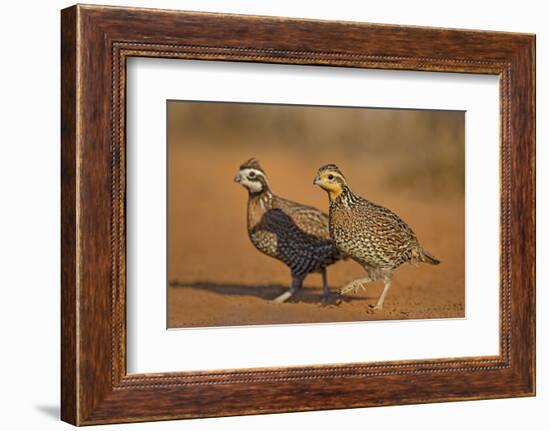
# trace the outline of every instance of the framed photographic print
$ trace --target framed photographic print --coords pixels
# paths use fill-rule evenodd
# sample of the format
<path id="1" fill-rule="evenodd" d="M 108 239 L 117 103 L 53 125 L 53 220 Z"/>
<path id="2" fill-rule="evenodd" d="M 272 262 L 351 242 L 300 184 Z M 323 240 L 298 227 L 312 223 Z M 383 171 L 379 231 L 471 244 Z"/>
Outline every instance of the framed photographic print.
<path id="1" fill-rule="evenodd" d="M 534 35 L 79 5 L 62 10 L 62 420 L 80 425 L 526 396 L 535 395 L 535 238 Z"/>

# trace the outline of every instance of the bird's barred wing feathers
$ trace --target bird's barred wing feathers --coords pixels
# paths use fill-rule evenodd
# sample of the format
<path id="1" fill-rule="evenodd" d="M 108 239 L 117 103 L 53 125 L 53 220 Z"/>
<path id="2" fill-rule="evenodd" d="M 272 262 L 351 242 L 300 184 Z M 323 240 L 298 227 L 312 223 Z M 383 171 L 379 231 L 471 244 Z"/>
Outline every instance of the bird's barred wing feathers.
<path id="1" fill-rule="evenodd" d="M 366 225 L 366 233 L 370 244 L 376 244 L 376 252 L 378 259 L 388 263 L 395 262 L 402 260 L 410 260 L 411 256 L 407 256 L 418 246 L 418 241 L 416 236 L 412 229 L 398 216 L 390 210 L 384 207 L 369 202 L 361 207 L 362 216 L 361 218 Z"/>
<path id="2" fill-rule="evenodd" d="M 313 207 L 296 203 L 285 199 L 278 198 L 274 204 L 288 215 L 299 228 L 308 234 L 325 238 L 329 238 L 329 222 L 328 215 Z"/>

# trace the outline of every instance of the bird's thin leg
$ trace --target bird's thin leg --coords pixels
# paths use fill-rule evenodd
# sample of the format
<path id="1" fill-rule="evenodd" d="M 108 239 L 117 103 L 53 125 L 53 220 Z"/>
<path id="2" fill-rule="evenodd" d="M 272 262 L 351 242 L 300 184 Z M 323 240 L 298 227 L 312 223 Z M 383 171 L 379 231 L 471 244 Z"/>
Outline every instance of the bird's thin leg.
<path id="1" fill-rule="evenodd" d="M 290 289 L 274 299 L 273 302 L 279 303 L 283 303 L 284 302 L 295 294 L 298 289 L 302 286 L 303 278 L 301 278 L 294 276 L 293 275 Z"/>
<path id="2" fill-rule="evenodd" d="M 378 300 L 376 305 L 374 306 L 373 310 L 380 310 L 383 308 L 383 304 L 386 296 L 391 285 L 391 279 L 389 278 L 385 278 L 384 281 L 384 288 Z"/>
<path id="3" fill-rule="evenodd" d="M 327 272 L 326 268 L 323 268 L 322 272 L 323 292 L 323 303 L 328 303 L 329 299 L 329 291 L 327 279 Z"/>
<path id="4" fill-rule="evenodd" d="M 354 280 L 349 283 L 342 288 L 339 293 L 341 294 L 341 295 L 351 291 L 355 291 L 359 289 L 360 288 L 365 289 L 364 285 L 374 280 L 369 276 L 358 279 Z"/>

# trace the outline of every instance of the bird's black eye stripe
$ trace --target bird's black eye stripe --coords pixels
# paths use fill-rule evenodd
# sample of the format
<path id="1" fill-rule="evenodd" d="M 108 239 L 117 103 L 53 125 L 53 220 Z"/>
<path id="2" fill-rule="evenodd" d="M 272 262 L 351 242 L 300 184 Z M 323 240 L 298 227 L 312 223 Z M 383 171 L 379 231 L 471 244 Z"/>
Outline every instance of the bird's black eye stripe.
<path id="1" fill-rule="evenodd" d="M 334 178 L 335 177 L 331 174 L 329 174 L 328 177 L 329 180 L 333 180 Z"/>

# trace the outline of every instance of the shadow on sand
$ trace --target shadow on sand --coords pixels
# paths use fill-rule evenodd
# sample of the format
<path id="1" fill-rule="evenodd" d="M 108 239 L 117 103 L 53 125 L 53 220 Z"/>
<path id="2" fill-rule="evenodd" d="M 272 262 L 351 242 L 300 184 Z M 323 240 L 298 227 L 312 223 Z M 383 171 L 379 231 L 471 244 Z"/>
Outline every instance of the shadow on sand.
<path id="1" fill-rule="evenodd" d="M 268 301 L 272 300 L 284 292 L 290 287 L 279 284 L 248 285 L 233 283 L 220 283 L 205 281 L 184 282 L 175 280 L 169 283 L 170 287 L 203 290 L 221 295 L 242 296 L 247 296 L 259 298 Z M 295 295 L 286 301 L 286 303 L 301 303 L 320 304 L 322 301 L 322 289 L 303 286 Z M 335 304 L 346 303 L 352 301 L 359 301 L 373 299 L 368 296 L 339 295 L 337 291 L 331 290 L 328 304 Z"/>

